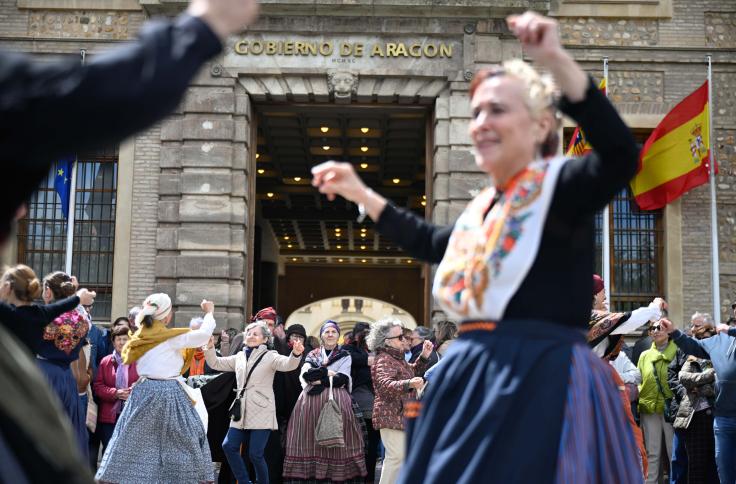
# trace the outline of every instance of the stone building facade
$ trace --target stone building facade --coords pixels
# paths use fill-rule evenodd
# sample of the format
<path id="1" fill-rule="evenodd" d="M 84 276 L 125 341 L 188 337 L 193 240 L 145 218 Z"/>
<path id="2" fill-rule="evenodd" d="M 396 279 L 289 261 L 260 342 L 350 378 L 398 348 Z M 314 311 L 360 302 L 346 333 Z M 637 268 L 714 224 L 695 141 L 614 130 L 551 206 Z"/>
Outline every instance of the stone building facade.
<path id="1" fill-rule="evenodd" d="M 667 111 L 706 79 L 705 54 L 713 55 L 714 131 L 716 154 L 721 168 L 717 180 L 721 307 L 724 319 L 736 297 L 736 155 L 733 147 L 736 128 L 736 3 L 711 0 L 461 0 L 450 3 L 415 0 L 264 0 L 260 19 L 248 32 L 230 39 L 222 55 L 203 68 L 176 112 L 167 119 L 119 146 L 119 157 L 112 314 L 120 315 L 155 289 L 170 293 L 182 318 L 195 313 L 202 294 L 215 300 L 219 321 L 236 327 L 246 315 L 252 285 L 255 164 L 254 102 L 417 104 L 431 107 L 428 202 L 434 222 L 451 223 L 471 197 L 488 182 L 475 168 L 466 127 L 471 116 L 466 90 L 475 69 L 524 55 L 502 19 L 508 14 L 530 8 L 559 18 L 562 40 L 587 71 L 600 78 L 603 57 L 609 58 L 609 95 L 631 127 L 641 130 L 653 129 Z M 179 0 L 0 0 L 0 47 L 44 57 L 61 54 L 76 55 L 83 48 L 90 57 L 132 37 L 150 15 L 176 15 L 187 3 Z M 697 310 L 711 310 L 709 190 L 706 186 L 694 190 L 664 209 L 663 290 L 677 321 Z M 395 55 L 343 55 L 338 51 L 310 56 L 305 45 L 310 42 L 349 46 L 394 43 Z M 327 76 L 336 69 L 354 74 L 361 80 L 343 99 Z M 414 49 L 435 42 L 452 47 L 451 57 Z"/>

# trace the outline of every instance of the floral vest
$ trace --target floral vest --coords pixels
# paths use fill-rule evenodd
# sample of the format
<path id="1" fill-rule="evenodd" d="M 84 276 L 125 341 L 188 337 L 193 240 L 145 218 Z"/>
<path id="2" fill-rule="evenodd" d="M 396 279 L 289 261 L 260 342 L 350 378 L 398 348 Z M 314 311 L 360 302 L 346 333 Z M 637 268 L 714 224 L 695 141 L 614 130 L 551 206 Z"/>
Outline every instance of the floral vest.
<path id="1" fill-rule="evenodd" d="M 506 307 L 527 275 L 536 257 L 541 241 L 544 226 L 560 171 L 567 159 L 560 157 L 549 160 L 538 160 L 530 164 L 510 181 L 502 193 L 494 187 L 487 188 L 472 200 L 456 222 L 444 256 L 436 272 L 433 288 L 433 294 L 442 308 L 452 317 L 458 319 L 479 319 L 499 321 L 503 318 Z M 488 210 L 495 198 L 497 202 Z"/>

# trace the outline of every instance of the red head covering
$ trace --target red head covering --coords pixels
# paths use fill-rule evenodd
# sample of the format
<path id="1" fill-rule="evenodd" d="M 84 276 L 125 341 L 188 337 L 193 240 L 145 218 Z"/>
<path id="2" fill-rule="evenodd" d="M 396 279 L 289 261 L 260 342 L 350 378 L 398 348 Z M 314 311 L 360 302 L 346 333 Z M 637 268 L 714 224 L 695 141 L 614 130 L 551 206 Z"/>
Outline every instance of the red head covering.
<path id="1" fill-rule="evenodd" d="M 604 283 L 602 278 L 596 274 L 594 274 L 593 277 L 593 296 L 594 296 L 600 292 L 605 289 Z"/>
<path id="2" fill-rule="evenodd" d="M 255 314 L 251 320 L 251 322 L 256 322 L 254 321 L 266 319 L 271 320 L 275 322 L 277 319 L 277 313 L 274 308 L 270 307 L 262 309 Z"/>

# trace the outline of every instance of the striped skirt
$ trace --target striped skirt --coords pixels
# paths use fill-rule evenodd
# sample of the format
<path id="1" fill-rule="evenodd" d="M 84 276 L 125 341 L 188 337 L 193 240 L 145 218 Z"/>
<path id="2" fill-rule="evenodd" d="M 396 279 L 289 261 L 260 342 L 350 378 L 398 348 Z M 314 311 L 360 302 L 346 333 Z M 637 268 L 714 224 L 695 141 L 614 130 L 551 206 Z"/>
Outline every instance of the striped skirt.
<path id="1" fill-rule="evenodd" d="M 95 478 L 104 483 L 190 483 L 213 482 L 214 475 L 209 446 L 202 423 L 191 401 L 177 380 L 156 380 L 144 379 L 135 385 L 118 421 Z"/>
<path id="2" fill-rule="evenodd" d="M 328 448 L 317 445 L 315 439 L 315 430 L 322 407 L 329 397 L 327 389 L 318 395 L 308 395 L 304 390 L 300 395 L 290 419 L 287 430 L 285 458 L 284 463 L 284 480 L 328 480 L 334 482 L 342 482 L 366 475 L 363 434 L 353 411 L 352 400 L 346 388 L 338 388 L 333 390 L 334 397 L 340 407 L 343 419 L 343 427 L 345 448 Z"/>
<path id="3" fill-rule="evenodd" d="M 451 482 L 464 483 L 598 483 L 623 484 L 643 482 L 641 464 L 633 434 L 626 420 L 618 390 L 606 365 L 588 349 L 582 332 L 545 321 L 504 321 L 493 331 L 479 329 L 465 332 L 450 348 L 424 396 L 418 417 L 407 424 L 407 456 L 399 482 L 435 484 Z"/>

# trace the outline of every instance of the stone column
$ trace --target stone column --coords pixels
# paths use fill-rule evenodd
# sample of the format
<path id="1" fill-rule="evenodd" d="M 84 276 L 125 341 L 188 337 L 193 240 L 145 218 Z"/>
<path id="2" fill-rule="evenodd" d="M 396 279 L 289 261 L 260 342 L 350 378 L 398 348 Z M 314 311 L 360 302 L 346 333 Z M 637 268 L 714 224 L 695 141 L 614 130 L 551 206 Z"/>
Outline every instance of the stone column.
<path id="1" fill-rule="evenodd" d="M 156 287 L 171 295 L 176 307 L 178 325 L 186 324 L 191 316 L 200 315 L 199 304 L 203 297 L 215 301 L 218 327 L 239 327 L 244 320 L 247 219 L 247 172 L 249 156 L 251 108 L 249 99 L 235 79 L 222 76 L 219 66 L 206 66 L 192 84 L 178 113 L 163 125 L 162 134 L 159 215 L 159 232 L 156 262 Z"/>

